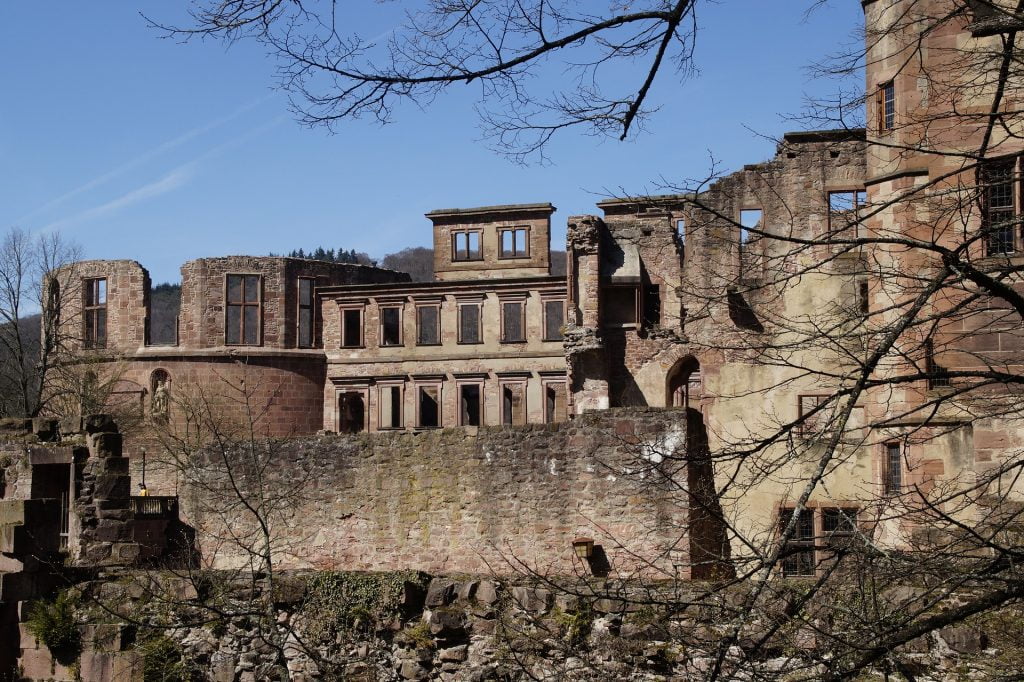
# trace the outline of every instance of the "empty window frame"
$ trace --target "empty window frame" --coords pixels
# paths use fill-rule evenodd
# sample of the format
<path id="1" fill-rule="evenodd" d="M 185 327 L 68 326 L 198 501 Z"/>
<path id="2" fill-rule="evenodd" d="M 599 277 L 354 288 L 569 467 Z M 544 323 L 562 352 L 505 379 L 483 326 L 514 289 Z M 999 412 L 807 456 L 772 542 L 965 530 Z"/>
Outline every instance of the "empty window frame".
<path id="1" fill-rule="evenodd" d="M 950 387 L 950 379 L 946 373 L 946 368 L 937 363 L 935 357 L 934 342 L 930 338 L 925 340 L 923 345 L 925 364 L 925 371 L 927 378 L 927 386 L 929 390 L 937 388 Z"/>
<path id="2" fill-rule="evenodd" d="M 862 278 L 855 281 L 856 288 L 855 292 L 856 304 L 856 308 L 860 315 L 867 316 L 870 314 L 870 286 L 868 280 Z"/>
<path id="3" fill-rule="evenodd" d="M 358 433 L 365 430 L 366 420 L 366 400 L 365 391 L 346 391 L 338 393 L 338 432 L 343 433 Z"/>
<path id="4" fill-rule="evenodd" d="M 438 382 L 434 384 L 416 384 L 416 412 L 418 428 L 438 428 L 442 425 L 441 386 Z"/>
<path id="5" fill-rule="evenodd" d="M 883 491 L 885 495 L 890 496 L 899 495 L 902 490 L 903 481 L 902 470 L 902 449 L 900 443 L 896 442 L 891 442 L 884 445 L 883 455 L 884 459 L 882 468 L 883 486 Z"/>
<path id="6" fill-rule="evenodd" d="M 340 309 L 341 327 L 341 347 L 346 348 L 354 348 L 363 347 L 364 343 L 363 318 L 364 314 L 364 310 L 362 306 L 356 307 L 344 307 Z"/>
<path id="7" fill-rule="evenodd" d="M 226 280 L 225 340 L 227 345 L 258 345 L 260 341 L 261 309 L 261 275 L 228 274 Z"/>
<path id="8" fill-rule="evenodd" d="M 543 340 L 548 341 L 562 341 L 564 338 L 564 327 L 565 301 L 561 299 L 556 300 L 545 300 L 543 306 L 544 319 L 543 324 L 544 333 Z"/>
<path id="9" fill-rule="evenodd" d="M 500 258 L 520 258 L 529 256 L 529 228 L 522 227 L 499 229 L 499 235 L 500 249 L 499 254 Z"/>
<path id="10" fill-rule="evenodd" d="M 797 517 L 794 530 L 783 549 L 782 572 L 785 577 L 814 576 L 816 568 L 815 555 L 815 544 L 814 513 L 813 509 L 803 509 Z M 781 533 L 785 530 L 792 518 L 795 510 L 785 509 L 781 511 L 779 527 Z"/>
<path id="11" fill-rule="evenodd" d="M 681 245 L 685 245 L 686 239 L 686 223 L 685 218 L 677 218 L 675 222 L 675 232 L 677 241 Z"/>
<path id="12" fill-rule="evenodd" d="M 661 324 L 661 294 L 660 285 L 656 284 L 649 284 L 643 287 L 643 298 L 642 302 L 643 310 L 643 324 L 646 328 Z"/>
<path id="13" fill-rule="evenodd" d="M 481 303 L 476 302 L 472 303 L 458 303 L 458 343 L 463 344 L 475 344 L 482 343 L 481 310 Z"/>
<path id="14" fill-rule="evenodd" d="M 564 422 L 567 418 L 567 402 L 566 383 L 563 381 L 545 381 L 543 385 L 544 401 L 545 403 L 544 412 L 545 423 L 557 423 Z"/>
<path id="15" fill-rule="evenodd" d="M 416 312 L 417 336 L 416 341 L 417 345 L 426 346 L 441 344 L 440 326 L 440 304 L 432 304 L 430 305 L 416 305 Z"/>
<path id="16" fill-rule="evenodd" d="M 501 423 L 508 425 L 522 425 L 527 423 L 526 412 L 526 381 L 520 382 L 501 382 L 500 387 L 501 417 Z"/>
<path id="17" fill-rule="evenodd" d="M 92 278 L 83 280 L 84 298 L 84 321 L 83 344 L 85 348 L 105 348 L 107 339 L 107 278 Z"/>
<path id="18" fill-rule="evenodd" d="M 297 327 L 297 346 L 301 348 L 311 348 L 314 344 L 315 325 L 314 304 L 314 278 L 300 277 L 298 281 L 298 304 Z"/>
<path id="19" fill-rule="evenodd" d="M 801 420 L 798 427 L 799 434 L 805 437 L 818 435 L 828 427 L 831 416 L 828 404 L 830 395 L 799 395 L 799 414 Z"/>
<path id="20" fill-rule="evenodd" d="M 895 92 L 894 81 L 889 81 L 879 85 L 876 95 L 877 129 L 879 133 L 884 133 L 893 130 L 895 125 Z"/>
<path id="21" fill-rule="evenodd" d="M 472 230 L 474 231 L 456 231 L 452 232 L 452 261 L 467 261 L 478 260 L 482 259 L 481 242 L 482 231 Z"/>
<path id="22" fill-rule="evenodd" d="M 483 383 L 459 383 L 458 388 L 458 425 L 463 426 L 483 426 Z"/>
<path id="23" fill-rule="evenodd" d="M 762 209 L 743 209 L 740 212 L 739 224 L 740 222 L 740 238 L 741 244 L 748 243 L 757 236 L 751 234 L 750 229 L 761 230 L 762 228 L 763 213 Z"/>
<path id="24" fill-rule="evenodd" d="M 380 346 L 399 346 L 403 344 L 402 335 L 402 307 L 397 305 L 392 306 L 382 306 L 379 308 L 380 322 Z"/>
<path id="25" fill-rule="evenodd" d="M 379 411 L 378 418 L 379 430 L 404 429 L 403 408 L 403 385 L 395 383 L 378 384 L 378 403 Z"/>
<path id="26" fill-rule="evenodd" d="M 863 189 L 853 190 L 829 191 L 828 196 L 828 213 L 830 234 L 836 234 L 852 228 L 852 237 L 858 237 L 860 232 L 858 225 L 862 210 L 866 203 L 866 193 Z"/>
<path id="27" fill-rule="evenodd" d="M 520 343 L 525 342 L 526 338 L 525 331 L 526 322 L 525 315 L 525 301 L 501 301 L 501 343 Z"/>
<path id="28" fill-rule="evenodd" d="M 601 302 L 600 313 L 603 326 L 614 327 L 621 327 L 635 325 L 639 318 L 640 296 L 639 286 L 604 286 L 601 291 Z"/>
<path id="29" fill-rule="evenodd" d="M 1019 223 L 1018 182 L 1018 157 L 984 162 L 979 168 L 978 175 L 982 208 L 982 226 L 986 255 L 1005 255 L 1016 251 L 1016 235 Z"/>

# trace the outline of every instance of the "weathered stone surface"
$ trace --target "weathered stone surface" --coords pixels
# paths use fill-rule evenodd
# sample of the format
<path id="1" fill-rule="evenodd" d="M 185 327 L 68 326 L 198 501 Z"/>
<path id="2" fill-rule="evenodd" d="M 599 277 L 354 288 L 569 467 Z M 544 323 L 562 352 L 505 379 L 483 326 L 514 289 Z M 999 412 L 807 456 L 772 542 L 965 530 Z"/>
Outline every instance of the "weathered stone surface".
<path id="1" fill-rule="evenodd" d="M 92 434 L 89 439 L 90 456 L 98 458 L 115 457 L 122 457 L 123 441 L 123 436 L 118 433 L 101 432 Z"/>
<path id="2" fill-rule="evenodd" d="M 429 583 L 425 601 L 425 605 L 430 608 L 448 605 L 455 599 L 456 593 L 456 583 L 449 579 L 435 578 Z"/>
<path id="3" fill-rule="evenodd" d="M 118 433 L 118 428 L 112 417 L 106 414 L 95 414 L 85 416 L 82 421 L 85 432 L 90 435 L 104 433 Z"/>
<path id="4" fill-rule="evenodd" d="M 967 626 L 952 626 L 940 629 L 938 634 L 949 646 L 954 651 L 964 654 L 976 654 L 987 647 L 988 638 L 986 633 L 978 628 Z"/>

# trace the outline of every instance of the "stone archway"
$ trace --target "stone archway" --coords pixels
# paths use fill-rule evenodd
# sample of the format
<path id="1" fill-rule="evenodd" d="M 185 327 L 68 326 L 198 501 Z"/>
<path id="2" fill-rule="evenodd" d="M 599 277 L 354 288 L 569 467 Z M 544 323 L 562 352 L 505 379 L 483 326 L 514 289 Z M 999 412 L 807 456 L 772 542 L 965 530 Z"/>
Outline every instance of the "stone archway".
<path id="1" fill-rule="evenodd" d="M 666 375 L 666 394 L 665 405 L 673 407 L 693 407 L 698 410 L 702 394 L 702 385 L 700 365 L 696 358 L 690 354 L 677 360 Z"/>

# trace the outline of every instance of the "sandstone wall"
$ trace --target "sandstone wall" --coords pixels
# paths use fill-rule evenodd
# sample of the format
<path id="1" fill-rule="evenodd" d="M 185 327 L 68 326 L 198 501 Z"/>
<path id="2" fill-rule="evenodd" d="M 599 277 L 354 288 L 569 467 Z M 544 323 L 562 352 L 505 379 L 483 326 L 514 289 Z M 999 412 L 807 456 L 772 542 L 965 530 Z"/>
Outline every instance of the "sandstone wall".
<path id="1" fill-rule="evenodd" d="M 666 454 L 680 452 L 686 435 L 682 410 L 614 410 L 587 414 L 564 424 L 454 429 L 421 433 L 330 435 L 287 442 L 270 455 L 262 476 L 245 468 L 244 456 L 232 459 L 250 482 L 262 479 L 264 489 L 281 496 L 274 532 L 287 539 L 277 546 L 283 567 L 358 570 L 418 569 L 431 571 L 508 573 L 520 564 L 562 574 L 593 571 L 623 574 L 638 568 L 649 574 L 668 576 L 686 570 L 688 517 L 686 492 L 665 483 L 665 472 L 686 489 L 686 472 Z M 235 535 L 251 527 L 236 500 L 211 496 L 203 487 L 182 483 L 182 513 L 203 539 L 202 561 L 217 567 L 231 566 L 246 559 L 231 543 L 219 542 L 228 526 Z M 593 537 L 598 546 L 593 567 L 572 559 L 572 540 L 578 536 Z M 201 472 L 217 481 L 225 473 L 212 461 Z"/>

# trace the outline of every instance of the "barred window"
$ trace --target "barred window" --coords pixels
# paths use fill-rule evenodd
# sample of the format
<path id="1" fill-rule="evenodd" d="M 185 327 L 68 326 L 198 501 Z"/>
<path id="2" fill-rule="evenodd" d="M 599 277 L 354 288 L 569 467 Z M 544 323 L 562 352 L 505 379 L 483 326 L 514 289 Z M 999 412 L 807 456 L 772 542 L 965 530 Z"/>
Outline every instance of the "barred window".
<path id="1" fill-rule="evenodd" d="M 1018 219 L 1015 198 L 1017 158 L 985 162 L 979 169 L 979 183 L 981 187 L 982 211 L 982 229 L 987 255 L 1003 255 L 1015 252 L 1015 236 Z"/>
<path id="2" fill-rule="evenodd" d="M 878 131 L 882 133 L 890 131 L 894 129 L 895 121 L 895 92 L 894 81 L 889 81 L 879 86 L 876 96 L 877 122 Z"/>
<path id="3" fill-rule="evenodd" d="M 902 453 L 900 443 L 889 443 L 885 445 L 885 460 L 883 464 L 883 483 L 884 493 L 891 496 L 900 494 L 902 487 Z"/>

